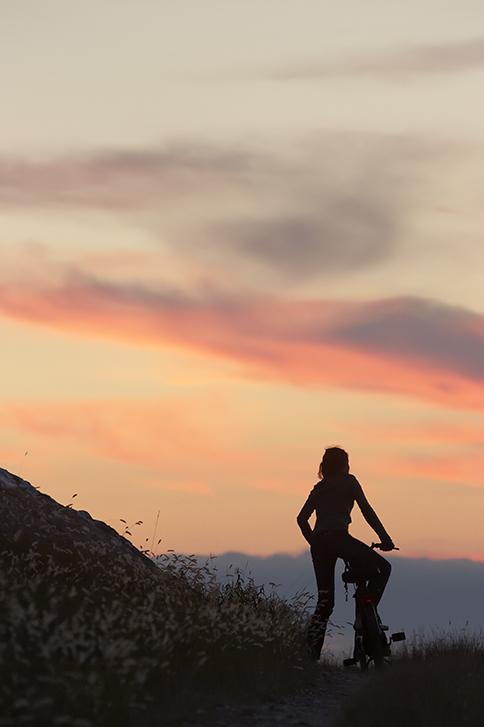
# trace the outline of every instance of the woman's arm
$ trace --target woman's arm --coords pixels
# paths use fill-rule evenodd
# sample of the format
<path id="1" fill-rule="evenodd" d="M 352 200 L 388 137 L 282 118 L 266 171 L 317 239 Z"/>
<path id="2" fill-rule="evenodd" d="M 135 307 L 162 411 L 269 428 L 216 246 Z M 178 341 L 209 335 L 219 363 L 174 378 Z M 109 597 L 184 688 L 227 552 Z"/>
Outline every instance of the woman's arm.
<path id="1" fill-rule="evenodd" d="M 380 520 L 368 501 L 360 484 L 357 483 L 355 498 L 365 519 L 370 526 L 376 533 L 380 539 L 384 550 L 390 550 L 394 548 L 393 542 Z"/>
<path id="2" fill-rule="evenodd" d="M 309 519 L 314 511 L 315 507 L 313 503 L 313 499 L 311 493 L 302 508 L 297 517 L 297 522 L 306 541 L 311 545 L 312 533 L 312 529 L 309 523 Z"/>

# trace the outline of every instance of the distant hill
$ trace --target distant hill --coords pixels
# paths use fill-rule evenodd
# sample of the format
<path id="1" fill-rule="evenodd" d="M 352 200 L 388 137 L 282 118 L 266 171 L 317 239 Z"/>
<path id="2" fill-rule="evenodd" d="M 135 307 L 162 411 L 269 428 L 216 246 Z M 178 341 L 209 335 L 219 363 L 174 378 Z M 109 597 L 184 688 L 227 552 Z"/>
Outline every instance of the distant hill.
<path id="1" fill-rule="evenodd" d="M 390 556 L 393 568 L 390 582 L 380 608 L 382 617 L 392 630 L 405 630 L 408 634 L 422 631 L 467 629 L 474 632 L 484 630 L 484 563 L 467 560 L 435 560 L 424 558 L 407 558 L 399 556 Z M 219 556 L 213 561 L 220 577 L 224 578 L 231 565 L 251 574 L 258 584 L 276 583 L 280 595 L 290 598 L 300 591 L 315 593 L 315 585 L 309 551 L 300 555 L 276 554 L 264 558 L 236 552 L 228 552 Z M 332 619 L 334 623 L 343 626 L 343 637 L 340 629 L 333 629 L 333 635 L 328 641 L 328 647 L 336 651 L 347 650 L 351 644 L 352 636 L 351 626 L 353 615 L 353 603 L 350 590 L 348 601 L 345 603 L 345 592 L 340 576 L 343 567 L 340 561 L 336 576 L 336 605 Z"/>

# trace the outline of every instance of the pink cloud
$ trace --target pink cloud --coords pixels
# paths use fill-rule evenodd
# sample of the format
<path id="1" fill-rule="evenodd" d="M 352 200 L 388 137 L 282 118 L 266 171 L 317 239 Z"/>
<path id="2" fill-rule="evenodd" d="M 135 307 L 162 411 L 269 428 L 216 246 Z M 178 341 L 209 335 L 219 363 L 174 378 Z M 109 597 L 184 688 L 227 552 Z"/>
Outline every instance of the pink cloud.
<path id="1" fill-rule="evenodd" d="M 172 346 L 218 357 L 237 364 L 241 375 L 284 382 L 303 387 L 337 387 L 417 397 L 455 408 L 484 409 L 484 353 L 483 316 L 440 303 L 412 298 L 404 298 L 366 302 L 333 301 L 329 300 L 291 301 L 274 298 L 243 299 L 204 293 L 190 297 L 175 288 L 151 289 L 138 285 L 117 285 L 80 275 L 74 275 L 59 284 L 24 283 L 0 285 L 0 313 L 11 318 L 75 333 L 158 347 Z"/>

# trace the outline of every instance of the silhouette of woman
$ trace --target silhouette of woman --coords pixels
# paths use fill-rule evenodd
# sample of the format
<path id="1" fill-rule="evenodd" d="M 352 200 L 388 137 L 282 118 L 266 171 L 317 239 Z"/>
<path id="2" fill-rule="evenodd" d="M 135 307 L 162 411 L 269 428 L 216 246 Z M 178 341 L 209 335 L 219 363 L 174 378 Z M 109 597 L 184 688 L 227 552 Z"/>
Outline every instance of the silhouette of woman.
<path id="1" fill-rule="evenodd" d="M 395 547 L 392 540 L 365 496 L 361 486 L 355 476 L 349 473 L 349 455 L 338 446 L 325 449 L 318 473 L 320 481 L 315 485 L 297 517 L 297 522 L 310 547 L 318 591 L 318 602 L 308 628 L 308 645 L 311 658 L 319 659 L 329 618 L 334 608 L 334 585 L 335 565 L 338 557 L 343 558 L 352 567 L 366 569 L 372 574 L 367 585 L 376 605 L 380 601 L 391 572 L 391 564 L 367 545 L 351 536 L 347 531 L 351 520 L 350 513 L 356 500 L 365 519 L 379 537 L 382 550 L 389 551 Z M 308 520 L 316 510 L 316 523 L 313 531 Z"/>

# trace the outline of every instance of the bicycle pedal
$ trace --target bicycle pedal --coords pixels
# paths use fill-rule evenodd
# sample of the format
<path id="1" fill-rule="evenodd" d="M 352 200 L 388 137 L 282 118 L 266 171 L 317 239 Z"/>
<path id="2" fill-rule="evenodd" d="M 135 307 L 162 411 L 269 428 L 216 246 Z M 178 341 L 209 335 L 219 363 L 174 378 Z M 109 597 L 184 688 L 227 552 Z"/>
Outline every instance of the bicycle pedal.
<path id="1" fill-rule="evenodd" d="M 406 636 L 404 632 L 397 632 L 391 635 L 391 641 L 394 642 L 402 641 L 406 640 Z"/>

